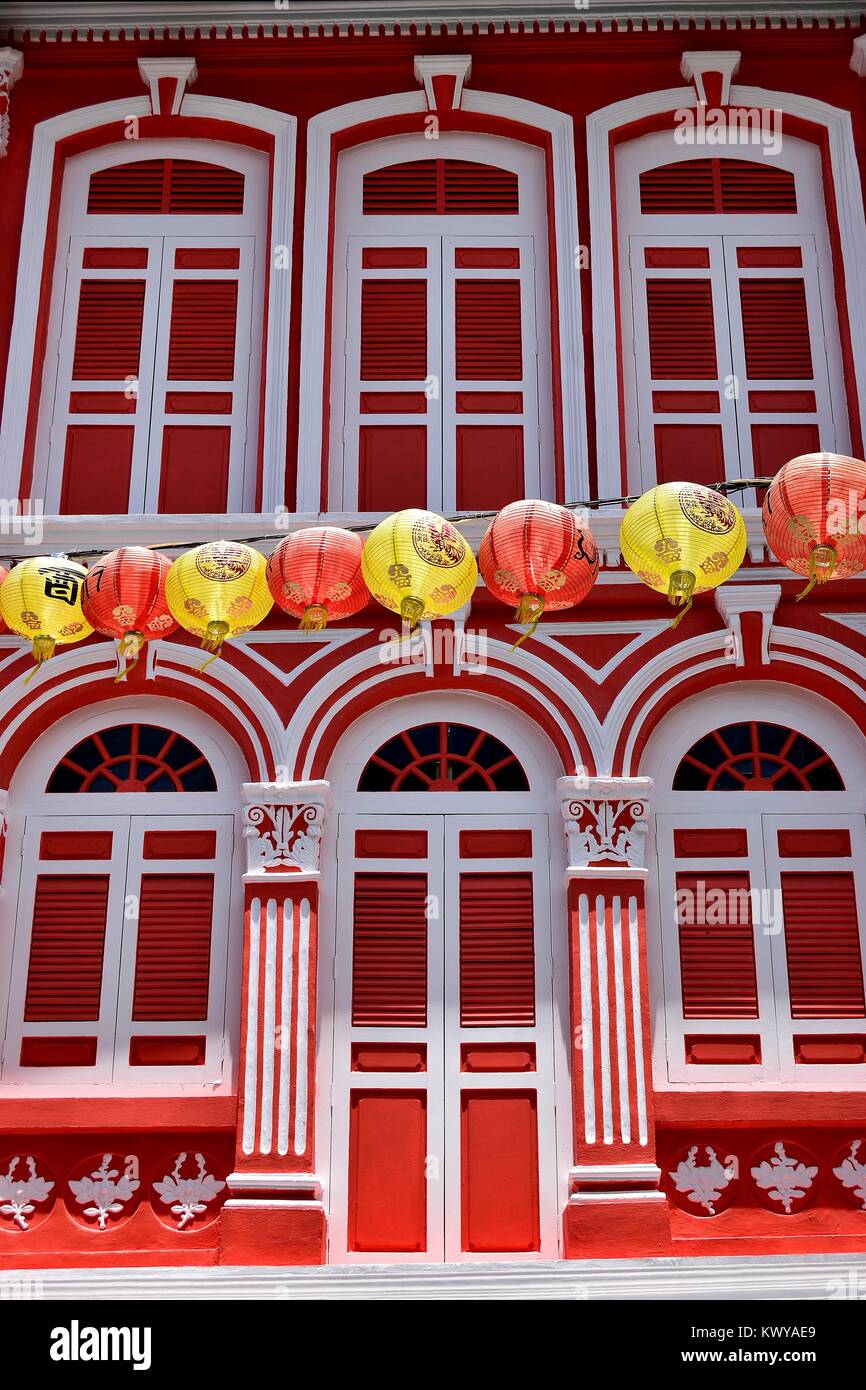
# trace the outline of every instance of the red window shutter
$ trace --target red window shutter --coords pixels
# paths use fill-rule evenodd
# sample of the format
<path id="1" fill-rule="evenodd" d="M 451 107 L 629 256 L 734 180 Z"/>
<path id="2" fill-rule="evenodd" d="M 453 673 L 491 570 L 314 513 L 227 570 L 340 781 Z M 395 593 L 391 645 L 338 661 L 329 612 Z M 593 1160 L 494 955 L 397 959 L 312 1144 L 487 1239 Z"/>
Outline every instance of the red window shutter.
<path id="1" fill-rule="evenodd" d="M 141 879 L 132 1018 L 136 1020 L 202 1020 L 207 1019 L 213 906 L 213 876 L 209 874 L 144 874 Z"/>
<path id="2" fill-rule="evenodd" d="M 521 380 L 523 375 L 522 357 L 520 284 L 518 280 L 491 279 L 481 280 L 459 279 L 455 282 L 456 344 L 456 375 L 459 380 Z"/>
<path id="3" fill-rule="evenodd" d="M 88 213 L 116 215 L 165 213 L 193 215 L 239 215 L 243 212 L 244 194 L 244 176 L 237 171 L 201 161 L 177 160 L 149 160 L 131 162 L 96 171 L 91 176 L 88 192 Z"/>
<path id="4" fill-rule="evenodd" d="M 670 280 L 650 278 L 646 283 L 650 346 L 651 375 L 654 380 L 676 379 L 691 380 L 716 379 L 718 375 L 711 282 L 707 279 L 686 279 Z"/>
<path id="5" fill-rule="evenodd" d="M 727 214 L 739 213 L 756 214 L 797 212 L 795 176 L 789 171 L 774 167 L 765 161 L 722 159 L 718 161 L 721 196 L 721 210 Z"/>
<path id="6" fill-rule="evenodd" d="M 359 873 L 355 875 L 352 995 L 352 1023 L 354 1027 L 398 1026 L 403 1027 L 425 1027 L 427 1020 L 427 923 L 426 912 L 427 878 L 425 874 L 391 874 Z"/>
<path id="7" fill-rule="evenodd" d="M 120 380 L 138 375 L 139 368 L 145 289 L 145 281 L 130 281 L 85 279 L 81 281 L 72 375 L 74 380 Z"/>
<path id="8" fill-rule="evenodd" d="M 738 213 L 763 214 L 797 213 L 796 185 L 793 174 L 763 162 L 724 158 L 676 161 L 644 172 L 640 175 L 641 214 L 685 215 L 695 213 Z"/>
<path id="9" fill-rule="evenodd" d="M 197 215 L 242 215 L 244 203 L 244 176 L 239 171 L 200 161 L 168 160 L 168 212 L 174 214 Z"/>
<path id="10" fill-rule="evenodd" d="M 518 177 L 512 171 L 477 162 L 448 159 L 409 161 L 368 172 L 363 179 L 363 215 L 384 216 L 437 214 L 460 215 L 511 215 L 519 212 Z"/>
<path id="11" fill-rule="evenodd" d="M 99 1019 L 103 958 L 110 876 L 100 875 L 39 875 L 36 884 L 24 1016 L 26 1022 L 93 1020 Z"/>
<path id="12" fill-rule="evenodd" d="M 750 380 L 771 379 L 812 379 L 813 369 L 804 280 L 796 278 L 740 278 L 740 291 L 747 374 Z"/>
<path id="13" fill-rule="evenodd" d="M 158 213 L 162 210 L 164 178 L 164 160 L 147 160 L 126 163 L 95 171 L 90 177 L 87 211 L 92 214 L 141 214 Z"/>
<path id="14" fill-rule="evenodd" d="M 759 1014 L 753 931 L 749 893 L 749 874 L 740 872 L 711 872 L 707 873 L 678 873 L 676 877 L 683 1017 L 688 1018 L 757 1018 Z"/>
<path id="15" fill-rule="evenodd" d="M 427 373 L 427 286 L 424 280 L 379 280 L 365 279 L 362 283 L 361 308 L 361 380 L 393 379 L 398 380 L 425 380 Z"/>
<path id="16" fill-rule="evenodd" d="M 518 178 L 512 171 L 471 161 L 445 160 L 444 165 L 444 209 L 445 214 L 470 215 L 516 215 L 519 211 Z"/>
<path id="17" fill-rule="evenodd" d="M 641 214 L 680 214 L 712 212 L 716 210 L 712 161 L 708 159 L 678 161 L 643 172 L 640 177 Z"/>
<path id="18" fill-rule="evenodd" d="M 460 1022 L 462 1027 L 533 1026 L 535 1022 L 535 978 L 532 873 L 462 873 L 460 878 Z"/>
<path id="19" fill-rule="evenodd" d="M 171 380 L 231 380 L 234 376 L 238 284 L 236 280 L 222 281 L 175 280 L 173 291 L 167 376 Z"/>
<path id="20" fill-rule="evenodd" d="M 804 873 L 792 872 L 781 875 L 791 1015 L 794 1019 L 823 1018 L 862 1018 L 866 1013 L 854 876 L 849 872 Z"/>

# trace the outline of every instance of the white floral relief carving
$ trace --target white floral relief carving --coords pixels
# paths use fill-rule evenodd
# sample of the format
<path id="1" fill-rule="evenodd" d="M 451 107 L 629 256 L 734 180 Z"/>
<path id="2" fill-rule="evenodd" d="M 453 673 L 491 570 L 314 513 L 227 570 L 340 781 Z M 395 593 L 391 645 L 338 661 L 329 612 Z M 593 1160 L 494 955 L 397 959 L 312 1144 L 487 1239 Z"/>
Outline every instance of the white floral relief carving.
<path id="1" fill-rule="evenodd" d="M 714 1203 L 718 1201 L 736 1174 L 736 1159 L 730 1155 L 723 1162 L 719 1160 L 713 1148 L 706 1145 L 704 1152 L 708 1160 L 705 1164 L 697 1164 L 698 1146 L 692 1146 L 686 1158 L 669 1175 L 674 1181 L 677 1191 L 687 1195 L 687 1200 L 703 1207 L 712 1215 L 716 1215 Z"/>
<path id="2" fill-rule="evenodd" d="M 203 1155 L 199 1152 L 194 1155 L 198 1167 L 194 1177 L 182 1177 L 182 1170 L 188 1156 L 185 1151 L 178 1155 L 171 1174 L 167 1174 L 161 1181 L 153 1184 L 163 1204 L 170 1206 L 171 1213 L 178 1218 L 178 1230 L 183 1230 L 198 1215 L 205 1213 L 208 1205 L 225 1186 L 225 1182 L 208 1173 Z"/>
<path id="3" fill-rule="evenodd" d="M 866 1163 L 858 1161 L 857 1156 L 861 1146 L 861 1140 L 856 1140 L 851 1142 L 849 1155 L 843 1160 L 839 1167 L 833 1169 L 834 1174 L 844 1187 L 853 1190 L 854 1194 L 860 1201 L 863 1209 L 866 1210 Z"/>
<path id="4" fill-rule="evenodd" d="M 119 1169 L 111 1168 L 112 1154 L 104 1154 L 100 1167 L 89 1176 L 78 1180 L 70 1180 L 69 1185 L 78 1203 L 84 1207 L 84 1216 L 96 1219 L 99 1231 L 105 1230 L 109 1215 L 116 1215 L 122 1212 L 125 1204 L 130 1200 L 140 1185 L 139 1180 L 120 1173 Z"/>
<path id="5" fill-rule="evenodd" d="M 324 809 L 320 804 L 268 804 L 247 805 L 244 814 L 244 836 L 247 841 L 248 872 L 276 869 L 318 869 Z"/>
<path id="6" fill-rule="evenodd" d="M 29 1172 L 29 1178 L 16 1178 L 15 1173 L 21 1157 L 16 1155 L 11 1160 L 7 1173 L 0 1176 L 0 1215 L 7 1217 L 22 1230 L 29 1229 L 27 1217 L 33 1214 L 37 1204 L 46 1201 L 55 1183 L 37 1175 L 35 1158 L 28 1156 L 24 1161 Z"/>
<path id="7" fill-rule="evenodd" d="M 633 867 L 642 867 L 645 861 L 646 807 L 642 801 L 630 799 L 592 799 L 572 801 L 566 811 L 570 858 L 573 865 L 590 865 L 603 860 L 611 860 Z"/>
<path id="8" fill-rule="evenodd" d="M 758 1187 L 773 1200 L 781 1203 L 786 1214 L 790 1214 L 794 1203 L 805 1196 L 818 1172 L 818 1166 L 809 1166 L 794 1158 L 787 1156 L 783 1142 L 777 1142 L 774 1147 L 776 1156 L 751 1169 L 751 1173 Z"/>

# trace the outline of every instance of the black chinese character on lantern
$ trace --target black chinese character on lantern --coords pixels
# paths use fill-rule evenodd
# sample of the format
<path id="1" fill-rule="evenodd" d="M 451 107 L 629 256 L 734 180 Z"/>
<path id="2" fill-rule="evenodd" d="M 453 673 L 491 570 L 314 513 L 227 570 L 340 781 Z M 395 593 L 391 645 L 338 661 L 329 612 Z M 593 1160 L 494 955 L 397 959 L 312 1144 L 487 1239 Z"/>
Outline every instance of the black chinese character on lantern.
<path id="1" fill-rule="evenodd" d="M 44 593 L 46 597 L 64 602 L 74 607 L 77 602 L 80 582 L 78 578 L 63 569 L 40 569 L 39 573 L 45 577 Z"/>

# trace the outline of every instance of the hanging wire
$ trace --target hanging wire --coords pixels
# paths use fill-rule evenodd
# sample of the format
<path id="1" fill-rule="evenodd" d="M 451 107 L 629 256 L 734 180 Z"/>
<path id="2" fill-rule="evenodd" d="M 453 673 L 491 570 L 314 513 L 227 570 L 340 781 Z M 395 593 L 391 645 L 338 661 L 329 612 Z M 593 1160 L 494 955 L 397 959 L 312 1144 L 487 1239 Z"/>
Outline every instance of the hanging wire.
<path id="1" fill-rule="evenodd" d="M 627 507 L 636 502 L 641 494 L 610 498 L 587 499 L 563 504 L 567 510 L 596 510 L 603 507 Z M 753 478 L 722 481 L 709 485 L 710 489 L 726 495 L 730 492 L 768 487 L 773 480 L 768 477 Z M 230 538 L 236 544 L 251 544 L 280 540 L 289 533 L 285 528 L 274 532 L 258 532 L 252 535 Z M 500 509 L 452 515 L 444 519 L 459 527 L 478 520 L 492 520 Z M 171 550 L 183 550 L 202 544 L 199 540 L 176 540 L 147 544 L 143 548 L 156 551 Z M 71 559 L 104 554 L 103 548 L 90 546 L 85 548 L 63 550 L 63 556 Z M 379 522 L 370 522 L 362 524 L 343 526 L 339 529 L 362 534 L 372 531 Z M 325 514 L 318 513 L 315 521 L 306 522 L 310 526 L 334 524 Z"/>

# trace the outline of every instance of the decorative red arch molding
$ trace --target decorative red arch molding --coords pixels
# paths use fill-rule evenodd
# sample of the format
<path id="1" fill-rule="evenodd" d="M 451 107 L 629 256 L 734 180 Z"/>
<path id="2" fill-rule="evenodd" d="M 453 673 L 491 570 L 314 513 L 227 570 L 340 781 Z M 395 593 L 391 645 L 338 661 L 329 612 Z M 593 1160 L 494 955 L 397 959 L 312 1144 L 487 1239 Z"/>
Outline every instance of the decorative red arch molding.
<path id="1" fill-rule="evenodd" d="M 568 730 L 576 742 L 584 770 L 595 771 L 595 761 L 592 749 L 572 710 L 547 690 L 545 696 L 556 704 L 560 719 L 555 719 L 547 708 L 523 688 L 518 688 L 505 676 L 491 675 L 489 671 L 470 678 L 438 675 L 431 679 L 422 674 L 395 675 L 384 685 L 380 682 L 355 694 L 333 714 L 334 707 L 357 687 L 357 677 L 348 677 L 340 687 L 329 694 L 316 714 L 309 719 L 295 759 L 293 774 L 299 781 L 306 778 L 319 779 L 326 777 L 329 763 L 340 738 L 360 717 L 385 702 L 417 694 L 450 691 L 490 696 L 518 709 L 532 720 L 547 737 L 555 749 L 566 775 L 576 775 L 579 769 L 564 731 Z M 309 756 L 311 760 L 309 773 L 303 771 Z M 313 748 L 313 739 L 317 734 L 318 741 Z"/>

